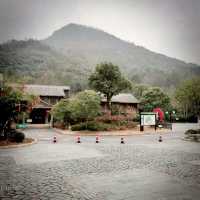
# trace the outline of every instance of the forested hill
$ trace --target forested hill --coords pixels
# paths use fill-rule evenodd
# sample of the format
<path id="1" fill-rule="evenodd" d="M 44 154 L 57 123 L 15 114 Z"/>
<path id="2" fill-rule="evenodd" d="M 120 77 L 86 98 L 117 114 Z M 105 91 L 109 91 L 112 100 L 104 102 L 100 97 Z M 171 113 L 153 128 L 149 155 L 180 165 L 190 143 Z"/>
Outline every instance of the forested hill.
<path id="1" fill-rule="evenodd" d="M 91 73 L 86 69 L 84 64 L 85 62 L 81 57 L 74 59 L 61 53 L 56 51 L 45 45 L 39 41 L 34 40 L 20 41 L 13 40 L 0 46 L 0 73 L 3 73 L 5 78 L 10 82 L 18 82 L 44 84 L 68 85 L 77 83 L 86 84 L 87 75 Z"/>
<path id="2" fill-rule="evenodd" d="M 194 76 L 200 76 L 200 66 L 188 63 L 159 54 L 153 52 L 132 43 L 129 43 L 119 39 L 114 36 L 100 30 L 81 25 L 74 24 L 70 24 L 54 32 L 51 36 L 44 40 L 40 41 L 31 40 L 25 41 L 13 41 L 0 45 L 0 71 L 6 74 L 7 78 L 16 80 L 16 77 L 21 80 L 31 83 L 52 84 L 70 84 L 75 85 L 80 83 L 82 85 L 86 84 L 87 77 L 98 63 L 107 61 L 118 65 L 129 79 L 139 83 L 145 83 L 165 87 L 173 87 L 184 79 L 188 79 Z"/>

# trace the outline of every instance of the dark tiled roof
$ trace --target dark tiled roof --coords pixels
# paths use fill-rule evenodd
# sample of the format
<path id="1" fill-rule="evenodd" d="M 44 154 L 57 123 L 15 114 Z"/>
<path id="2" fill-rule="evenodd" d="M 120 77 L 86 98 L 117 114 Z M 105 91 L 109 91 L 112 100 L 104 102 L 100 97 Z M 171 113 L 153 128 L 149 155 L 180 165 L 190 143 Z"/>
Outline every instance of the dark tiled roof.
<path id="1" fill-rule="evenodd" d="M 28 84 L 24 85 L 24 92 L 27 92 L 25 93 L 41 96 L 56 96 L 63 97 L 65 96 L 65 92 L 63 91 L 68 90 L 70 90 L 70 87 L 68 86 L 61 86 L 45 85 L 31 85 Z"/>
<path id="2" fill-rule="evenodd" d="M 132 94 L 128 93 L 121 93 L 112 97 L 111 102 L 116 103 L 139 103 L 139 102 Z M 104 98 L 102 98 L 102 102 L 106 102 L 106 99 Z"/>

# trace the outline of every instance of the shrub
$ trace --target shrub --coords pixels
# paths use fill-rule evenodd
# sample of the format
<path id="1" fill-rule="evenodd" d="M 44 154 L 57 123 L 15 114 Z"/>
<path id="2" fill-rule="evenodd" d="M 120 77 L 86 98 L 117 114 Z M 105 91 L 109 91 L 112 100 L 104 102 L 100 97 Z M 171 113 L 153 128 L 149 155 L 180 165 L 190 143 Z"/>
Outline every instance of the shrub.
<path id="1" fill-rule="evenodd" d="M 71 130 L 74 131 L 86 130 L 86 126 L 85 123 L 82 123 L 74 125 L 71 126 Z"/>
<path id="2" fill-rule="evenodd" d="M 90 122 L 87 122 L 74 125 L 70 128 L 72 129 L 70 130 L 75 131 L 87 130 L 94 131 L 104 131 L 109 130 L 109 125 L 106 124 L 93 121 Z"/>
<path id="3" fill-rule="evenodd" d="M 140 122 L 140 115 L 138 113 L 133 119 L 134 122 Z"/>
<path id="4" fill-rule="evenodd" d="M 96 116 L 95 121 L 107 123 L 117 122 L 124 121 L 132 121 L 133 119 L 133 117 L 132 116 L 116 115 L 102 115 L 104 116 L 97 117 Z"/>
<path id="5" fill-rule="evenodd" d="M 72 126 L 71 129 L 73 131 L 89 130 L 92 131 L 103 131 L 120 130 L 124 130 L 128 128 L 134 128 L 136 127 L 138 123 L 130 121 L 113 121 L 109 123 L 94 121 L 89 121 L 91 122 L 80 123 Z"/>
<path id="6" fill-rule="evenodd" d="M 191 129 L 189 131 L 188 129 L 185 133 L 187 139 L 189 139 L 193 141 L 199 141 L 200 137 L 200 129 L 195 130 Z"/>
<path id="7" fill-rule="evenodd" d="M 56 121 L 53 123 L 53 127 L 63 129 L 67 128 L 66 127 L 66 126 L 64 122 Z"/>
<path id="8" fill-rule="evenodd" d="M 15 141 L 18 143 L 24 142 L 22 141 L 26 138 L 25 137 L 24 133 L 20 132 L 17 131 L 15 135 Z"/>
<path id="9" fill-rule="evenodd" d="M 88 125 L 88 130 L 95 131 L 104 131 L 109 130 L 109 125 L 102 123 L 90 122 Z"/>
<path id="10" fill-rule="evenodd" d="M 186 131 L 185 134 L 186 135 L 197 134 L 197 130 L 190 129 Z"/>
<path id="11" fill-rule="evenodd" d="M 199 140 L 198 137 L 199 136 L 194 135 L 192 138 L 193 140 L 197 142 Z"/>
<path id="12" fill-rule="evenodd" d="M 177 115 L 176 117 L 178 118 L 177 122 L 185 122 L 194 123 L 198 123 L 198 117 L 196 116 L 191 116 L 185 117 L 181 115 Z"/>
<path id="13" fill-rule="evenodd" d="M 111 115 L 117 116 L 115 115 L 119 116 L 120 115 L 126 116 L 127 113 L 125 111 L 124 112 L 122 108 L 121 110 L 119 105 L 114 105 L 116 104 L 112 105 L 111 106 Z"/>
<path id="14" fill-rule="evenodd" d="M 10 130 L 9 134 L 9 138 L 8 138 L 11 142 L 15 142 L 19 143 L 24 142 L 22 141 L 26 138 L 25 137 L 24 133 L 17 131 L 13 129 L 14 130 Z"/>

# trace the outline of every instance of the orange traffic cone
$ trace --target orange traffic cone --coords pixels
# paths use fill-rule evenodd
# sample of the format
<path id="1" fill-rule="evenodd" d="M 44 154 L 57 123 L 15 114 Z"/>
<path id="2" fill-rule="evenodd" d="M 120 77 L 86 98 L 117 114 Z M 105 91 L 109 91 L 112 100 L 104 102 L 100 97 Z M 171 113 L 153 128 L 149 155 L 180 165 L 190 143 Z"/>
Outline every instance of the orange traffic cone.
<path id="1" fill-rule="evenodd" d="M 96 143 L 99 143 L 99 136 L 96 136 Z"/>
<path id="2" fill-rule="evenodd" d="M 122 136 L 121 140 L 121 144 L 125 144 L 124 138 Z"/>
<path id="3" fill-rule="evenodd" d="M 53 143 L 56 143 L 57 141 L 57 139 L 55 135 L 53 138 Z"/>

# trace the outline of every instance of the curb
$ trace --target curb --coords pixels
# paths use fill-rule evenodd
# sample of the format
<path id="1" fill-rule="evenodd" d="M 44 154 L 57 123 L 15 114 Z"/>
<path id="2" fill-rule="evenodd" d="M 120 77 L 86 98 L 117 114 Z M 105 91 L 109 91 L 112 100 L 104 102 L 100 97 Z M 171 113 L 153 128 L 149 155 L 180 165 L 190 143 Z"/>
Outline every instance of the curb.
<path id="1" fill-rule="evenodd" d="M 187 141 L 191 142 L 200 143 L 200 141 L 195 141 L 191 139 L 182 138 L 183 141 Z"/>
<path id="2" fill-rule="evenodd" d="M 57 132 L 59 134 L 69 136 L 74 136 L 78 135 L 83 136 L 94 136 L 98 135 L 103 136 L 136 136 L 140 135 L 143 136 L 141 135 L 157 134 L 164 134 L 173 132 L 171 130 L 169 131 L 165 130 L 167 131 L 163 131 L 147 132 L 134 132 L 133 130 L 133 133 L 124 133 L 123 132 L 122 130 L 120 134 L 120 131 L 116 131 L 119 133 L 117 134 L 112 134 L 111 135 L 112 131 L 108 132 L 110 131 L 100 132 L 94 132 L 90 131 L 92 132 L 87 131 L 89 132 L 79 131 L 72 131 L 74 132 L 70 131 L 69 133 L 66 133 L 62 130 L 55 128 L 52 129 Z M 131 132 L 131 130 L 127 130 L 129 131 Z"/>
<path id="3" fill-rule="evenodd" d="M 29 143 L 21 144 L 14 145 L 0 146 L 0 149 L 6 149 L 13 148 L 17 148 L 29 146 L 37 143 L 39 141 L 37 139 L 33 139 L 33 141 Z"/>
<path id="4" fill-rule="evenodd" d="M 68 136 L 73 135 L 75 134 L 71 133 L 67 134 L 64 132 L 65 131 L 57 128 L 52 128 L 54 131 L 61 135 L 68 135 L 66 136 L 70 135 Z M 70 132 L 72 132 L 71 130 Z"/>

